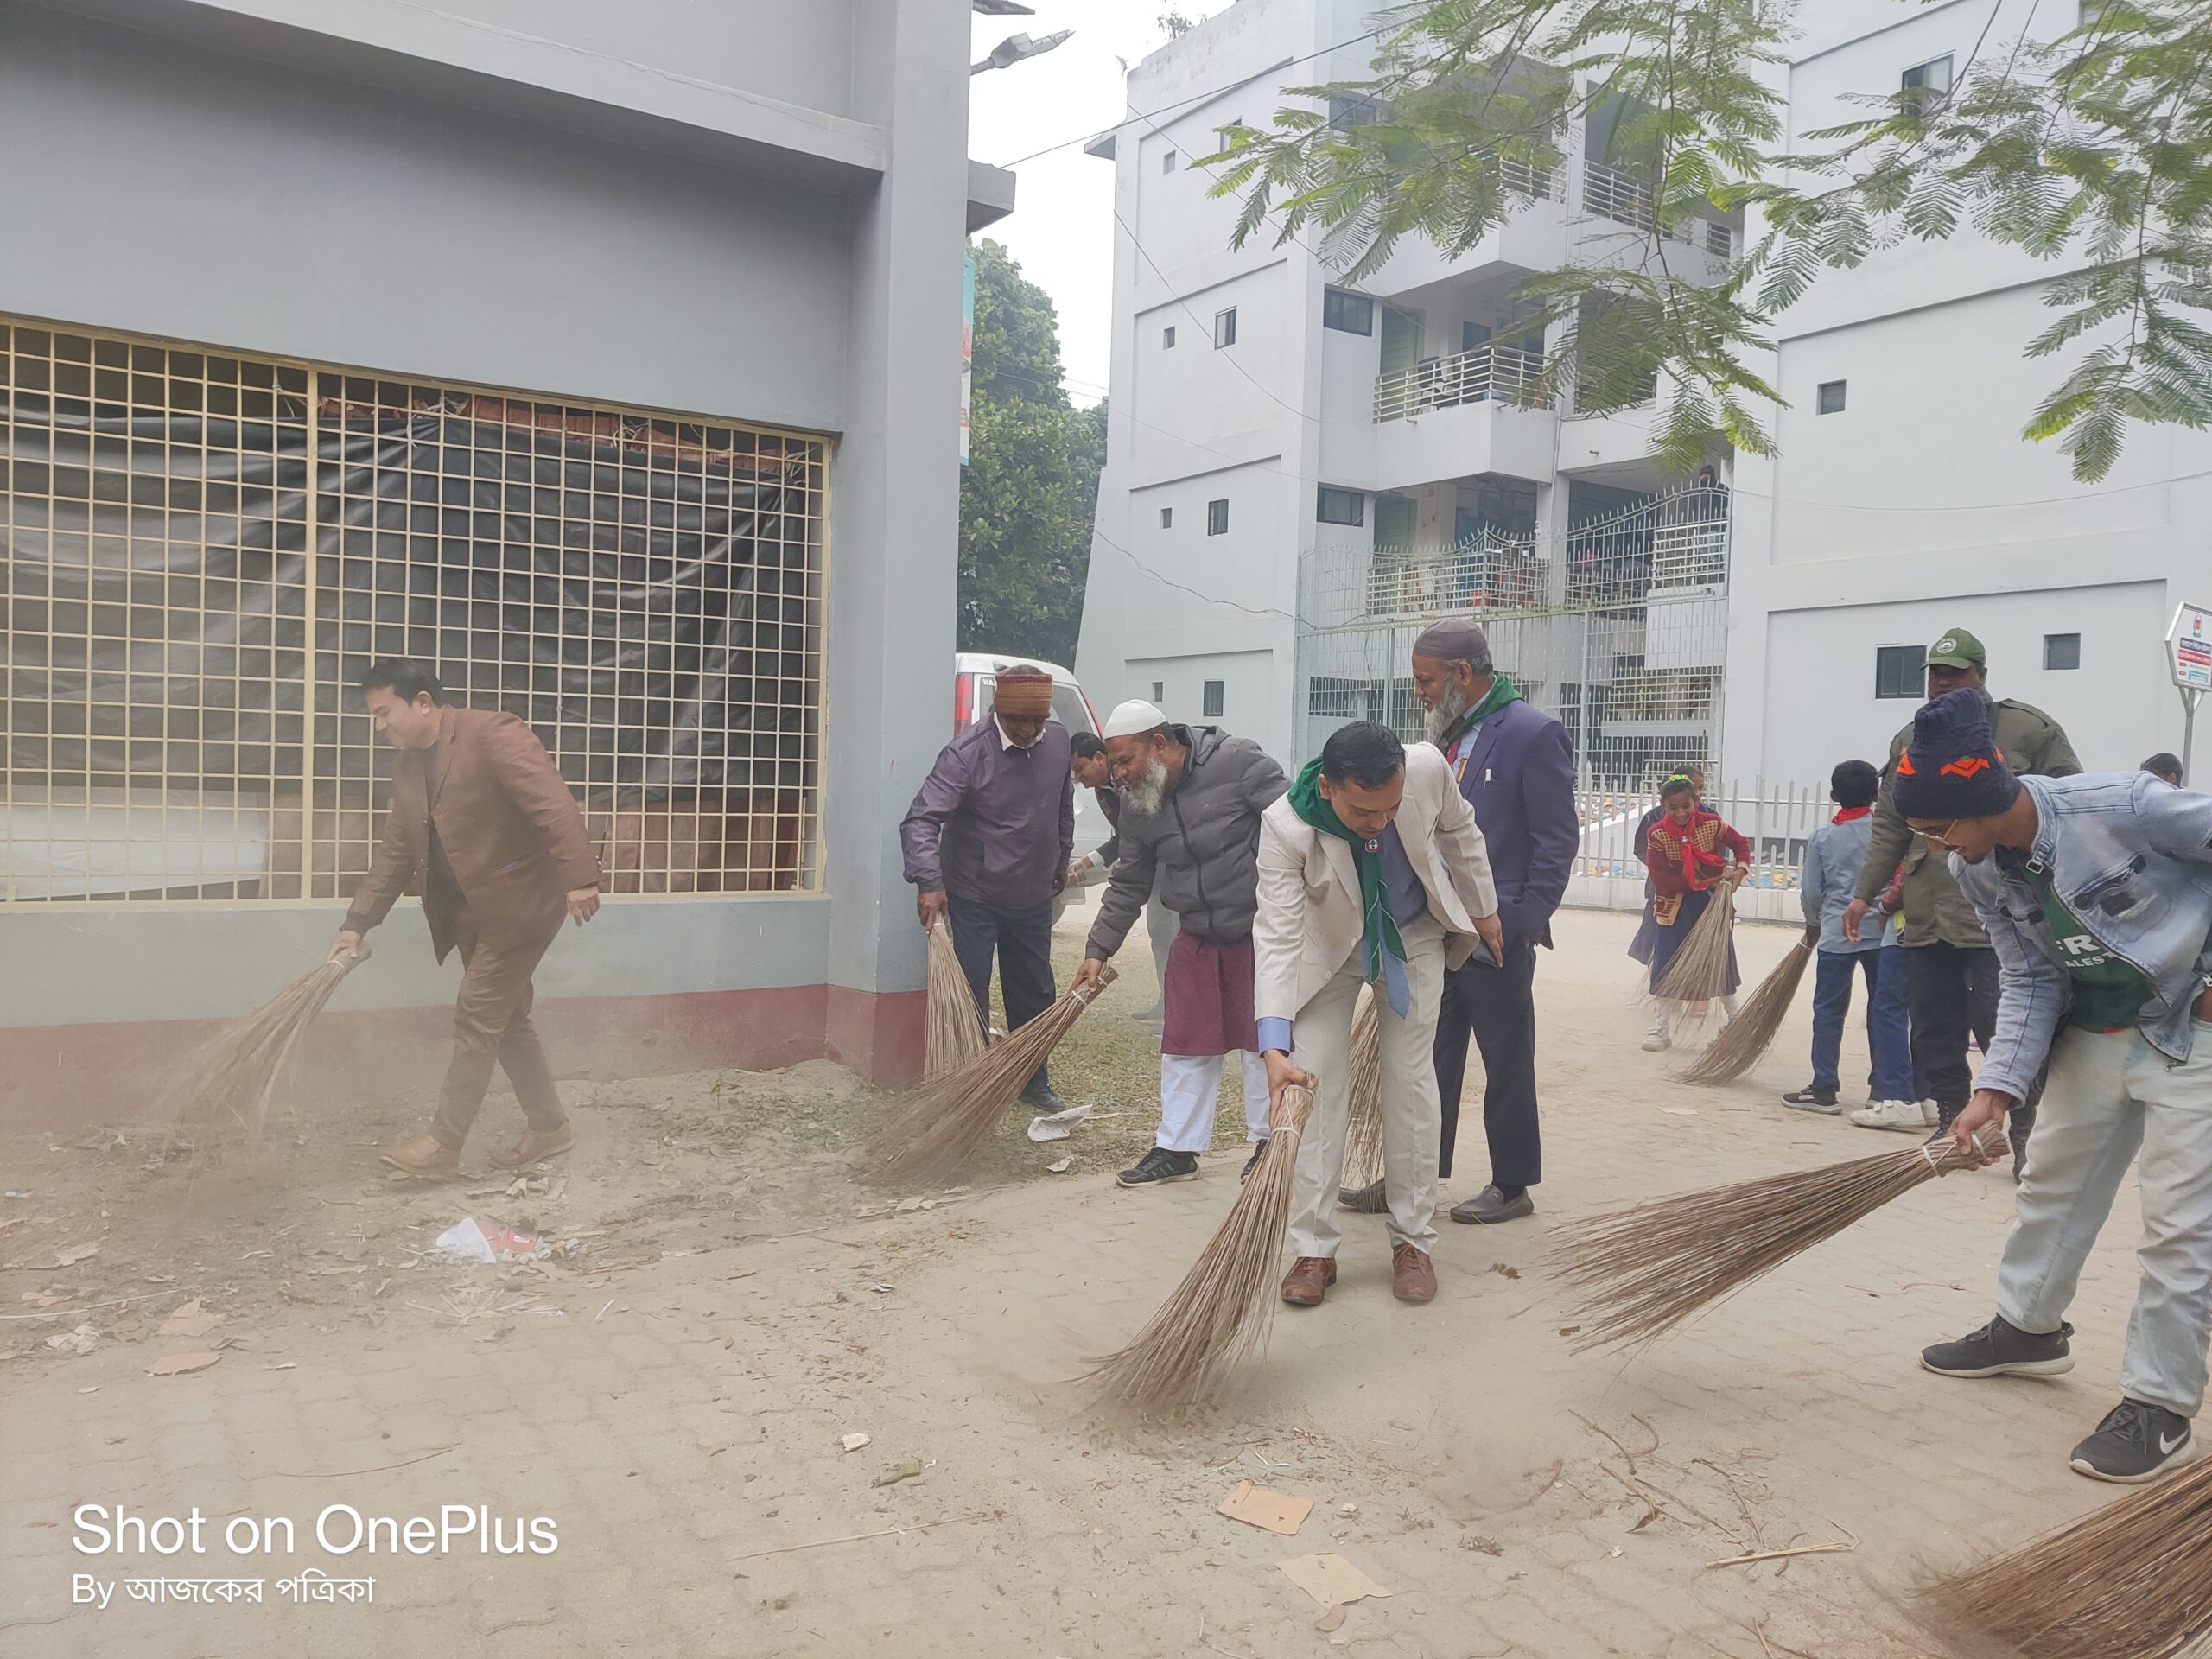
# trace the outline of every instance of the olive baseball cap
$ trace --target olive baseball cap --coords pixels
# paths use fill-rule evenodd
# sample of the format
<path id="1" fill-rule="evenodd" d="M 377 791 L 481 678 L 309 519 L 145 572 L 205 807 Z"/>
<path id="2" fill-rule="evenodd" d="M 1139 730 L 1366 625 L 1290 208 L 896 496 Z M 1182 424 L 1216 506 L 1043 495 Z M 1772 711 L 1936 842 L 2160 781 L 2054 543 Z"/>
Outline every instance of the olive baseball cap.
<path id="1" fill-rule="evenodd" d="M 1960 669 L 1982 668 L 1986 666 L 1986 648 L 1975 635 L 1963 629 L 1953 629 L 1946 632 L 1928 650 L 1925 659 L 1926 667 L 1944 666 Z"/>

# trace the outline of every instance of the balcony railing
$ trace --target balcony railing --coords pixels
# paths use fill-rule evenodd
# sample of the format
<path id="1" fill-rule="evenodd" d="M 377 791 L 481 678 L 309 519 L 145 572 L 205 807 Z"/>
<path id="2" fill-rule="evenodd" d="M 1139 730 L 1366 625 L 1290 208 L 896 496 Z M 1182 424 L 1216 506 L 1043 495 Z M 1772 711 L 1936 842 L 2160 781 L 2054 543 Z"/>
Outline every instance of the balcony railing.
<path id="1" fill-rule="evenodd" d="M 1376 383 L 1374 418 L 1378 422 L 1396 420 L 1469 404 L 1496 402 L 1522 408 L 1551 408 L 1554 400 L 1544 379 L 1543 354 L 1506 346 L 1487 345 L 1451 356 L 1422 359 L 1408 368 L 1380 374 Z"/>
<path id="2" fill-rule="evenodd" d="M 1651 185 L 1621 170 L 1591 162 L 1585 168 L 1584 209 L 1588 213 L 1639 227 L 1649 227 L 1654 217 L 1655 201 Z M 1725 260 L 1733 260 L 1736 250 L 1736 234 L 1730 225 L 1699 217 L 1672 226 L 1668 234 Z"/>
<path id="3" fill-rule="evenodd" d="M 1516 158 L 1501 157 L 1497 162 L 1502 186 L 1510 194 L 1529 200 L 1564 200 L 1565 196 L 1564 171 L 1558 168 L 1539 168 Z"/>
<path id="4" fill-rule="evenodd" d="M 1521 542 L 1493 537 L 1442 552 L 1377 548 L 1368 573 L 1367 614 L 1376 617 L 1418 617 L 1470 610 L 1514 613 L 1535 612 L 1545 607 L 1547 574 L 1532 537 Z"/>

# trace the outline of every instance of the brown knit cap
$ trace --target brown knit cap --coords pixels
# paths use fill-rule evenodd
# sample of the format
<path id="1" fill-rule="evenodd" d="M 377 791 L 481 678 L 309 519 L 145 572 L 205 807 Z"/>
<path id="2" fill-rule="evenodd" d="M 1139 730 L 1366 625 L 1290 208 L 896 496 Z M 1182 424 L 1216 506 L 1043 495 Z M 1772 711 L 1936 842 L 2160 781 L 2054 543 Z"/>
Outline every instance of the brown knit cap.
<path id="1" fill-rule="evenodd" d="M 1052 711 L 1053 677 L 1044 671 L 1025 664 L 1005 670 L 996 676 L 993 703 L 997 713 L 1014 717 L 1049 717 Z"/>

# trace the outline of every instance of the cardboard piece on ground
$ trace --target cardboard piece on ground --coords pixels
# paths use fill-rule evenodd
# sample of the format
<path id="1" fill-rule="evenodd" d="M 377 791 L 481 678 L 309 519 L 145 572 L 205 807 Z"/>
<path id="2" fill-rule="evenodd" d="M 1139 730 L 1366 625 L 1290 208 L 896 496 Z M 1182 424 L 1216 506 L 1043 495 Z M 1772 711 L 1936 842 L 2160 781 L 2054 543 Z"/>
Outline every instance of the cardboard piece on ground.
<path id="1" fill-rule="evenodd" d="M 1283 1535 L 1295 1535 L 1314 1505 L 1312 1497 L 1294 1497 L 1255 1487 L 1249 1480 L 1243 1480 L 1217 1507 L 1217 1513 L 1234 1520 Z"/>
<path id="2" fill-rule="evenodd" d="M 1332 1552 L 1314 1554 L 1279 1562 L 1279 1569 L 1324 1608 L 1350 1604 L 1370 1598 L 1384 1598 L 1392 1594 L 1338 1554 Z"/>
<path id="3" fill-rule="evenodd" d="M 179 1375 L 203 1370 L 217 1363 L 220 1357 L 219 1353 L 209 1351 L 171 1355 L 157 1360 L 147 1368 L 146 1374 L 150 1376 Z"/>
<path id="4" fill-rule="evenodd" d="M 164 1338 L 200 1336 L 220 1323 L 220 1316 L 205 1310 L 201 1300 L 197 1298 L 177 1307 L 164 1321 L 156 1334 Z"/>
<path id="5" fill-rule="evenodd" d="M 1338 1605 L 1330 1607 L 1315 1620 L 1315 1629 L 1325 1633 L 1332 1632 L 1341 1628 L 1347 1617 L 1344 1605 Z"/>

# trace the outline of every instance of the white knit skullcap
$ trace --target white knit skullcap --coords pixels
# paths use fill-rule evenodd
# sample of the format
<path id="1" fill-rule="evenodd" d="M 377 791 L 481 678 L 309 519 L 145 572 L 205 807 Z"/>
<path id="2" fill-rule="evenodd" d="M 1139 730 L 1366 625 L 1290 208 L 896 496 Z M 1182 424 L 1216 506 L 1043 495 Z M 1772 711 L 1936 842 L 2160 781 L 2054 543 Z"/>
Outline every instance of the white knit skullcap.
<path id="1" fill-rule="evenodd" d="M 1117 705 L 1109 713 L 1101 734 L 1105 738 L 1141 735 L 1167 724 L 1166 716 L 1154 703 L 1141 699 L 1131 699 Z"/>

